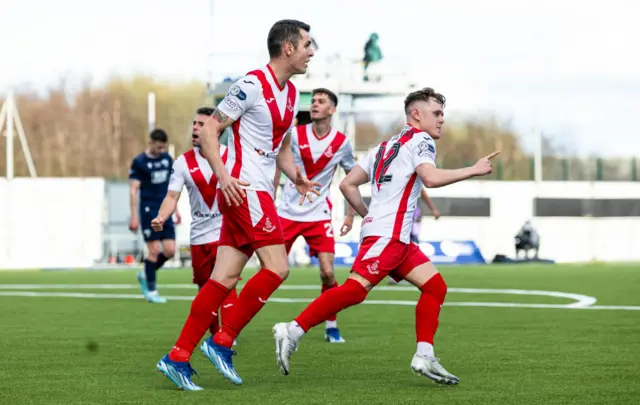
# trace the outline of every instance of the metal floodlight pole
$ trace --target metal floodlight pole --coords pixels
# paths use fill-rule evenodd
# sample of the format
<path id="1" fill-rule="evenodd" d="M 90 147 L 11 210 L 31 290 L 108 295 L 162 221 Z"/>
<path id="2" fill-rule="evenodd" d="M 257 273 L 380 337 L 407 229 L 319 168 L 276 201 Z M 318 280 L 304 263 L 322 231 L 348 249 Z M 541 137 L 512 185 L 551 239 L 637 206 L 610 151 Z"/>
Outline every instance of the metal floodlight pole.
<path id="1" fill-rule="evenodd" d="M 155 128 L 156 124 L 156 108 L 155 93 L 151 92 L 149 93 L 148 94 L 148 133 L 147 135 L 151 133 Z"/>
<path id="2" fill-rule="evenodd" d="M 13 136 L 14 138 L 13 129 L 13 92 L 9 91 L 7 98 L 5 102 L 6 112 L 6 130 L 5 134 L 6 138 L 6 176 L 7 180 L 12 180 L 14 176 L 14 151 Z"/>

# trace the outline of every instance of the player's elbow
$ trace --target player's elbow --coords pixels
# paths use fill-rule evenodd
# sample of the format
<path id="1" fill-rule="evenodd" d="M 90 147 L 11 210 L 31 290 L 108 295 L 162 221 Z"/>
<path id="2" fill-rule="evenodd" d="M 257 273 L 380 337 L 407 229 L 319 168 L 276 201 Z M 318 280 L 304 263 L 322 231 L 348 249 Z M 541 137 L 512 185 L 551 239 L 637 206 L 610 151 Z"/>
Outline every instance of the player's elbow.
<path id="1" fill-rule="evenodd" d="M 349 187 L 349 184 L 346 178 L 342 180 L 339 185 L 339 189 L 341 192 L 341 193 L 345 194 Z"/>
<path id="2" fill-rule="evenodd" d="M 428 177 L 427 177 L 422 180 L 425 187 L 430 188 L 435 188 L 439 187 L 439 183 L 438 182 L 434 180 L 432 176 Z"/>
<path id="3" fill-rule="evenodd" d="M 435 167 L 431 167 L 424 164 L 418 167 L 418 174 L 423 184 L 426 188 L 436 188 L 441 186 L 441 181 L 439 181 L 438 171 Z M 424 194 L 426 195 L 426 191 Z"/>

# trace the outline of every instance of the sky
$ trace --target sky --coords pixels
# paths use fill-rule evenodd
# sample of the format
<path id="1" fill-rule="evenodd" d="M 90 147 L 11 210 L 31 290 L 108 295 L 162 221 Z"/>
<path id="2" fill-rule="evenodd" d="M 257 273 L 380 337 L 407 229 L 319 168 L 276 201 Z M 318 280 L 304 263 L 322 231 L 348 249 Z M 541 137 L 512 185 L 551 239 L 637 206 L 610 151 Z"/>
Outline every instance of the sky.
<path id="1" fill-rule="evenodd" d="M 429 86 L 446 95 L 449 115 L 490 112 L 513 124 L 529 148 L 538 130 L 579 155 L 624 156 L 637 155 L 640 143 L 640 53 L 637 49 L 640 27 L 634 19 L 640 14 L 640 1 L 609 0 L 605 3 L 568 0 L 449 0 L 445 1 L 421 0 L 328 0 L 304 2 L 297 0 L 178 0 L 121 0 L 99 1 L 75 0 L 0 0 L 0 94 L 12 88 L 46 89 L 66 73 L 73 81 L 90 76 L 97 84 L 112 75 L 145 74 L 173 80 L 203 79 L 243 73 L 267 62 L 266 35 L 272 23 L 282 18 L 295 18 L 309 23 L 320 48 L 309 69 L 321 69 L 331 55 L 340 54 L 343 61 L 354 62 L 362 57 L 363 46 L 371 32 L 378 32 L 384 59 L 383 71 L 405 72 L 421 86 Z M 394 109 L 401 105 L 401 100 L 389 100 L 376 107 Z"/>

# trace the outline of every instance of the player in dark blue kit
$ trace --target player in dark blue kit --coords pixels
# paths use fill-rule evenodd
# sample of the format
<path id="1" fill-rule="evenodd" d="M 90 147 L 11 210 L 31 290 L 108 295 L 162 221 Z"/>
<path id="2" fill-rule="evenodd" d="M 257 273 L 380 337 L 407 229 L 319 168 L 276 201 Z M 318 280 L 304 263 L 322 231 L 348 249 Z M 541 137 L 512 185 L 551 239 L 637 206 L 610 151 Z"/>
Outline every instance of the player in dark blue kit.
<path id="1" fill-rule="evenodd" d="M 176 248 L 174 223 L 171 217 L 164 224 L 162 231 L 157 232 L 152 229 L 151 222 L 157 215 L 163 200 L 167 193 L 173 159 L 167 152 L 168 137 L 165 131 L 161 129 L 156 129 L 151 132 L 148 146 L 145 151 L 133 159 L 129 175 L 130 185 L 130 209 L 131 217 L 129 228 L 132 232 L 136 232 L 141 227 L 148 253 L 144 261 L 144 270 L 138 273 L 137 278 L 143 294 L 149 303 L 163 303 L 167 300 L 159 296 L 156 287 L 156 271 L 162 267 L 165 262 L 174 256 Z M 176 210 L 176 223 L 180 222 L 180 214 Z M 138 205 L 138 191 L 140 195 L 140 202 Z M 162 253 L 160 249 L 160 241 L 162 245 Z"/>

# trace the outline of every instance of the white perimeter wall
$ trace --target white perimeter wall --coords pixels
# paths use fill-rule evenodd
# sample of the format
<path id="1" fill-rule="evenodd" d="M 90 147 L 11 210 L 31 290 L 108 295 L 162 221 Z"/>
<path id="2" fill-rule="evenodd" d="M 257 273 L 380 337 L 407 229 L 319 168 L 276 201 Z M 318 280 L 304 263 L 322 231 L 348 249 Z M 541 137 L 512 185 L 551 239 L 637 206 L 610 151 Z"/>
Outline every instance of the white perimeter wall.
<path id="1" fill-rule="evenodd" d="M 92 265 L 94 260 L 100 258 L 102 251 L 102 225 L 105 196 L 105 181 L 101 178 L 45 178 L 39 179 L 20 178 L 10 181 L 0 178 L 0 269 L 87 267 Z"/>
<path id="2" fill-rule="evenodd" d="M 99 178 L 66 178 L 20 179 L 9 182 L 0 178 L 0 269 L 88 267 L 102 256 L 103 242 L 102 225 L 105 220 L 105 182 Z M 536 196 L 554 198 L 640 198 L 640 183 L 615 182 L 504 182 L 467 181 L 443 188 L 428 190 L 432 196 L 447 197 L 491 197 L 491 218 L 443 217 L 437 222 L 430 218 L 423 222 L 422 240 L 475 240 L 487 260 L 499 253 L 513 255 L 513 238 L 524 221 L 533 217 L 533 200 Z M 613 261 L 640 261 L 640 218 L 533 218 L 533 224 L 541 234 L 541 256 L 561 262 L 583 262 L 592 260 Z M 334 227 L 337 234 L 342 223 L 343 201 L 335 181 L 332 190 L 335 208 L 334 215 Z M 187 196 L 183 195 L 180 205 L 186 222 L 177 229 L 178 239 L 188 241 L 188 225 L 190 219 Z M 337 240 L 358 240 L 360 222 L 358 218 L 352 232 L 343 239 L 336 235 Z M 368 186 L 362 186 L 363 195 L 368 195 Z"/>
<path id="3" fill-rule="evenodd" d="M 449 239 L 474 240 L 479 246 L 485 258 L 490 261 L 496 254 L 514 255 L 514 237 L 524 222 L 529 219 L 541 235 L 540 256 L 562 262 L 584 262 L 593 260 L 610 261 L 640 261 L 640 218 L 631 217 L 611 218 L 569 217 L 533 218 L 534 197 L 551 198 L 640 198 L 640 183 L 630 182 L 544 182 L 537 184 L 533 182 L 481 181 L 466 181 L 442 188 L 427 190 L 430 195 L 436 197 L 468 197 L 491 198 L 491 217 L 484 218 L 472 217 L 442 217 L 436 221 L 430 218 L 423 221 L 421 239 L 436 241 Z M 358 238 L 359 220 L 358 225 L 344 240 L 354 240 Z M 336 186 L 333 195 L 337 205 L 343 201 Z M 337 232 L 342 223 L 340 218 L 336 217 L 334 223 Z M 368 187 L 361 187 L 362 195 L 368 195 Z"/>

